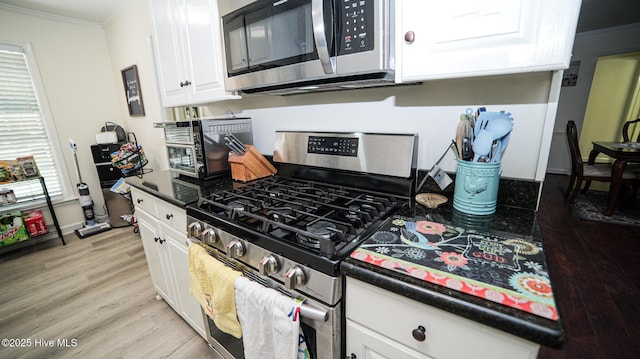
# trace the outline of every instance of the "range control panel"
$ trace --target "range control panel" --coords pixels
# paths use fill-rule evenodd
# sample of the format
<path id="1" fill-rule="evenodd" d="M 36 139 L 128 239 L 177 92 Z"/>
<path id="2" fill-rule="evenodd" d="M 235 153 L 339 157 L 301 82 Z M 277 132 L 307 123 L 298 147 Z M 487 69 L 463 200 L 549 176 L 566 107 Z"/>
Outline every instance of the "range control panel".
<path id="1" fill-rule="evenodd" d="M 374 46 L 374 7 L 373 0 L 340 0 L 337 6 L 341 6 L 339 13 L 340 20 L 337 31 L 339 44 L 338 55 L 344 55 L 372 50 Z"/>
<path id="2" fill-rule="evenodd" d="M 309 136 L 307 152 L 309 153 L 356 157 L 358 153 L 359 138 L 337 137 Z"/>

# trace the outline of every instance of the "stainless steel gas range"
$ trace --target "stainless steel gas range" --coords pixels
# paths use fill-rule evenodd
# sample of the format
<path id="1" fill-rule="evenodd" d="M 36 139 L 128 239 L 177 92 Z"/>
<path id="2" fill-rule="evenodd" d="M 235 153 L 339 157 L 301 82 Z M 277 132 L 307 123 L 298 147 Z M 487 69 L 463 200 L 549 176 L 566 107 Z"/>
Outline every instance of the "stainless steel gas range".
<path id="1" fill-rule="evenodd" d="M 229 183 L 187 208 L 188 235 L 190 239 L 203 244 L 212 256 L 264 286 L 273 288 L 290 297 L 304 299 L 301 324 L 312 356 L 319 359 L 344 357 L 343 278 L 340 272 L 340 262 L 401 206 L 409 204 L 414 194 L 418 139 L 414 134 L 335 133 L 278 131 L 276 135 L 273 159 L 280 169 L 277 175 L 246 183 Z M 210 319 L 205 316 L 209 328 L 208 339 L 213 351 L 225 358 L 243 358 L 242 341 L 218 330 Z"/>

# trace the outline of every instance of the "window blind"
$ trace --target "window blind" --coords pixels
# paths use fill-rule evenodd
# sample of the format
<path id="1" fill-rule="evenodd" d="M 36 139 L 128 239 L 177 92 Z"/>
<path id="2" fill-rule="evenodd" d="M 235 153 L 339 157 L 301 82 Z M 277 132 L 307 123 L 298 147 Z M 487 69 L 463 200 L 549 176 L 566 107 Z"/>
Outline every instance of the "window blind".
<path id="1" fill-rule="evenodd" d="M 41 176 L 45 178 L 46 186 L 51 197 L 62 195 L 61 181 L 59 174 L 54 164 L 53 147 L 48 137 L 46 124 L 43 118 L 32 76 L 24 50 L 20 47 L 0 43 L 0 160 L 14 160 L 19 157 L 33 156 Z M 42 189 L 38 180 L 15 182 L 0 187 L 9 187 L 14 191 L 19 201 L 31 200 L 43 197 Z"/>

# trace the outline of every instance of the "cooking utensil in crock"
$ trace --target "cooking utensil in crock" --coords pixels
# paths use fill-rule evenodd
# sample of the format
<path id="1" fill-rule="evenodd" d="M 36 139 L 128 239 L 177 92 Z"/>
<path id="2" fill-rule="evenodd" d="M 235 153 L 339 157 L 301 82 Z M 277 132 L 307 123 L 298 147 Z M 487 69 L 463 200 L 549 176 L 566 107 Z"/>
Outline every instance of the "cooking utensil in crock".
<path id="1" fill-rule="evenodd" d="M 497 162 L 501 161 L 501 158 L 509 140 L 511 132 L 510 132 L 506 134 L 506 135 L 499 139 L 499 144 L 498 148 L 495 153 L 492 157 L 492 162 Z"/>
<path id="2" fill-rule="evenodd" d="M 504 136 L 512 130 L 513 126 L 513 121 L 511 117 L 510 117 L 508 113 L 502 113 L 494 118 L 493 118 L 488 121 L 485 129 L 493 133 L 495 139 L 500 138 Z"/>
<path id="3" fill-rule="evenodd" d="M 474 128 L 474 137 L 476 137 L 479 135 L 480 131 L 484 129 L 492 116 L 493 112 L 481 112 L 477 119 L 476 124 Z"/>
<path id="4" fill-rule="evenodd" d="M 463 158 L 463 143 L 465 135 L 465 122 L 464 120 L 460 120 L 457 126 L 456 131 L 456 145 L 458 152 L 459 158 Z"/>
<path id="5" fill-rule="evenodd" d="M 481 157 L 485 157 L 491 152 L 492 144 L 494 139 L 492 133 L 488 131 L 483 129 L 477 135 L 473 143 L 473 151 L 474 153 L 473 162 L 478 162 Z"/>

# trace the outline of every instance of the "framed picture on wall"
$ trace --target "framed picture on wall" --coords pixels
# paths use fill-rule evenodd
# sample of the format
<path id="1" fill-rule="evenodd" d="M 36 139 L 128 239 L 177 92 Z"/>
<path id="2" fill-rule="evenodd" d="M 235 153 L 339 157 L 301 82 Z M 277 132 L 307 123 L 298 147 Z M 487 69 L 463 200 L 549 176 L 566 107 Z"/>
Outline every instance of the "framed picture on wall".
<path id="1" fill-rule="evenodd" d="M 136 64 L 131 66 L 121 70 L 127 104 L 130 116 L 144 116 L 145 114 L 138 73 Z"/>

